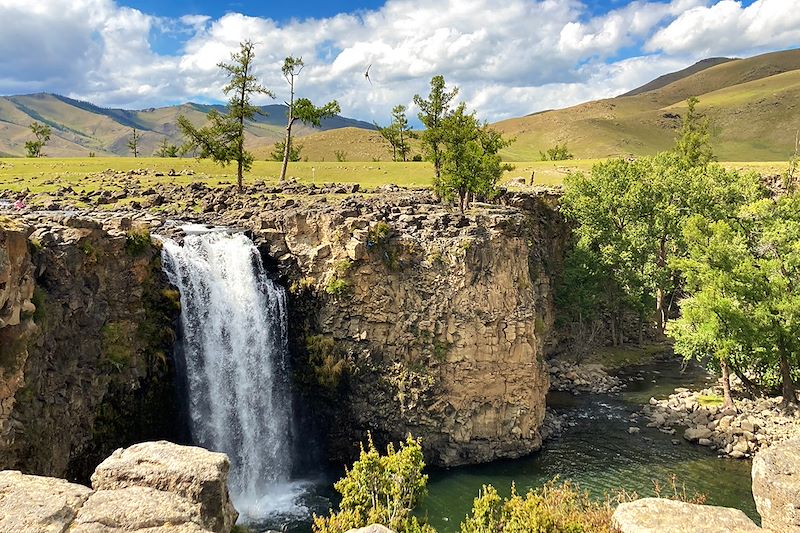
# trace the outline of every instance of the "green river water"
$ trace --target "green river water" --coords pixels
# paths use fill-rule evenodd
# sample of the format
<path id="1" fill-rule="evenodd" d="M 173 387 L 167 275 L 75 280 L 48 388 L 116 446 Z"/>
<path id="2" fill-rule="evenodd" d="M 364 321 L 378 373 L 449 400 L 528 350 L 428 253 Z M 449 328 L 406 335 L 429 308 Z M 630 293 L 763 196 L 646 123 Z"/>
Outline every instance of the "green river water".
<path id="1" fill-rule="evenodd" d="M 700 493 L 707 496 L 706 503 L 739 508 L 759 523 L 750 487 L 750 462 L 719 458 L 712 450 L 683 441 L 681 427 L 673 436 L 645 427 L 646 419 L 631 423 L 630 417 L 653 397 L 666 397 L 677 387 L 704 387 L 711 378 L 696 365 L 683 370 L 680 361 L 669 360 L 638 367 L 619 376 L 627 380 L 632 378 L 624 392 L 614 395 L 573 395 L 569 393 L 553 393 L 548 399 L 549 405 L 558 413 L 567 415 L 568 426 L 561 435 L 546 442 L 541 450 L 525 458 L 449 469 L 429 469 L 429 493 L 419 511 L 441 533 L 456 532 L 483 484 L 493 484 L 502 495 L 508 495 L 513 481 L 520 493 L 540 486 L 556 476 L 576 482 L 593 496 L 603 500 L 607 492 L 615 493 L 620 489 L 637 492 L 641 496 L 653 496 L 653 480 L 667 486 L 673 474 L 689 495 Z M 304 503 L 307 512 L 326 513 L 333 500 L 331 487 L 334 477 L 312 483 Z M 291 533 L 306 533 L 310 531 L 310 515 L 289 518 L 276 517 L 253 528 L 259 532 L 271 527 L 279 530 L 286 526 Z M 628 427 L 636 425 L 641 428 L 640 434 L 628 434 Z"/>

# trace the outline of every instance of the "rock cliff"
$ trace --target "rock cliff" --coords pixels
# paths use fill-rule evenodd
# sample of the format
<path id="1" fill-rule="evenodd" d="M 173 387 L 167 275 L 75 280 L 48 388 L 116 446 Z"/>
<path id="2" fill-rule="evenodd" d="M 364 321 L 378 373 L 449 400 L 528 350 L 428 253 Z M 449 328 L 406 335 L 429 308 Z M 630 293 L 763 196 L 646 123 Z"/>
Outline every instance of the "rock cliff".
<path id="1" fill-rule="evenodd" d="M 505 457 L 517 457 L 538 449 L 549 381 L 542 351 L 553 324 L 553 278 L 560 260 L 566 229 L 546 197 L 526 197 L 524 207 L 478 205 L 465 215 L 434 202 L 428 193 L 383 194 L 379 199 L 351 198 L 336 206 L 299 207 L 272 211 L 248 220 L 256 240 L 266 242 L 266 253 L 276 261 L 292 288 L 294 302 L 311 301 L 292 324 L 305 323 L 306 328 L 294 328 L 299 351 L 307 353 L 300 370 L 318 377 L 313 393 L 338 384 L 341 374 L 346 374 L 337 407 L 346 406 L 350 419 L 341 423 L 342 413 L 334 414 L 337 428 L 351 428 L 350 445 L 370 430 L 378 441 L 401 439 L 409 432 L 422 438 L 428 461 L 443 466 L 483 462 Z"/>
<path id="2" fill-rule="evenodd" d="M 178 310 L 161 272 L 158 253 L 146 231 L 130 227 L 128 219 L 119 219 L 105 229 L 96 221 L 63 216 L 44 219 L 0 219 L 0 468 L 11 468 L 39 474 L 85 479 L 95 465 L 115 447 L 151 436 L 174 436 L 176 419 L 172 370 L 168 353 L 173 342 L 172 321 Z"/>
<path id="3" fill-rule="evenodd" d="M 175 193 L 216 207 L 206 212 L 183 211 L 183 219 L 247 229 L 276 275 L 290 289 L 290 328 L 295 376 L 311 418 L 319 422 L 328 441 L 325 453 L 338 460 L 351 458 L 369 430 L 378 443 L 401 439 L 409 432 L 422 438 L 430 464 L 456 465 L 524 455 L 539 448 L 549 380 L 543 354 L 553 323 L 553 277 L 558 270 L 568 232 L 547 194 L 505 197 L 505 205 L 477 204 L 465 214 L 436 202 L 430 192 L 388 189 L 372 194 L 347 194 L 334 200 L 310 191 L 296 198 L 262 196 L 251 190 L 249 202 L 234 194 L 222 204 L 220 191 L 190 185 Z M 27 472 L 83 478 L 114 447 L 147 438 L 176 438 L 175 385 L 169 353 L 176 298 L 161 275 L 157 247 L 129 219 L 143 219 L 154 232 L 179 238 L 181 231 L 163 217 L 137 210 L 125 213 L 85 212 L 80 218 L 42 212 L 27 214 L 19 228 L 2 230 L 8 260 L 0 262 L 2 309 L 0 334 L 14 339 L 13 349 L 0 360 L 0 445 L 1 467 L 22 469 Z"/>

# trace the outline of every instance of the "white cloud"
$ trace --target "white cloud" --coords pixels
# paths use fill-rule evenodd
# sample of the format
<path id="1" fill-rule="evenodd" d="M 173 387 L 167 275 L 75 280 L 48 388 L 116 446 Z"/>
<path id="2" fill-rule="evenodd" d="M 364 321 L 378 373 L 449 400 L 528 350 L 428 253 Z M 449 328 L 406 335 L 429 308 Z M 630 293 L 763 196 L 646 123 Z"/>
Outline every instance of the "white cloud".
<path id="1" fill-rule="evenodd" d="M 745 50 L 779 48 L 800 42 L 800 17 L 791 0 L 761 0 L 746 8 L 733 1 L 675 0 L 669 3 L 638 0 L 602 15 L 593 16 L 578 0 L 389 0 L 381 9 L 320 19 L 294 20 L 280 25 L 273 20 L 230 13 L 217 19 L 194 13 L 170 21 L 120 5 L 112 0 L 0 0 L 0 20 L 14 20 L 0 32 L 0 93 L 44 91 L 59 92 L 109 106 L 144 107 L 187 100 L 224 101 L 221 88 L 225 82 L 215 64 L 227 60 L 240 41 L 248 38 L 256 41 L 256 68 L 263 82 L 282 97 L 286 87 L 279 68 L 285 55 L 302 55 L 307 65 L 299 81 L 300 94 L 319 100 L 338 99 L 345 115 L 371 120 L 386 120 L 393 104 L 411 104 L 414 93 L 426 93 L 431 75 L 444 74 L 449 84 L 461 86 L 461 95 L 485 119 L 494 120 L 619 94 L 668 71 L 680 69 L 705 56 Z M 182 39 L 181 49 L 172 55 L 154 51 L 154 38 L 166 36 Z M 363 76 L 369 64 L 373 86 Z M 645 52 L 635 52 L 645 44 Z"/>
<path id="2" fill-rule="evenodd" d="M 692 52 L 697 55 L 731 55 L 747 52 L 796 46 L 800 43 L 800 6 L 796 0 L 757 0 L 745 8 L 740 1 L 722 0 L 710 6 L 695 7 L 682 13 L 666 27 L 658 31 L 645 46 L 648 51 L 660 51 L 671 54 Z"/>

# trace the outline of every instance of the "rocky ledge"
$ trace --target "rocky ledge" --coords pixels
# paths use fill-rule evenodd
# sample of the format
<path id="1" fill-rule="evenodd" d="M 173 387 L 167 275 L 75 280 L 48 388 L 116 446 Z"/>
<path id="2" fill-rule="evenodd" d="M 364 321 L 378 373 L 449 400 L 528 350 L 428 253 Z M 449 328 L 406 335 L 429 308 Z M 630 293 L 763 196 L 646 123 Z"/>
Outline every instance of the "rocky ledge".
<path id="1" fill-rule="evenodd" d="M 718 533 L 739 532 L 743 533 L 763 531 L 777 533 L 800 531 L 800 443 L 800 439 L 791 439 L 761 450 L 754 457 L 752 471 L 752 488 L 757 510 L 761 517 L 763 529 L 757 526 L 742 511 L 721 507 L 701 505 L 666 499 L 648 498 L 620 504 L 614 513 L 613 520 L 622 533 L 662 533 L 668 531 L 674 533 Z"/>
<path id="2" fill-rule="evenodd" d="M 137 444 L 126 449 L 119 449 L 98 466 L 92 478 L 92 489 L 60 479 L 21 474 L 17 471 L 0 471 L 0 531 L 14 532 L 33 531 L 39 532 L 102 533 L 130 532 L 165 533 L 230 533 L 238 515 L 229 499 L 227 481 L 230 464 L 226 455 L 207 451 L 201 448 L 177 445 L 164 441 Z"/>
<path id="3" fill-rule="evenodd" d="M 736 408 L 725 408 L 718 403 L 712 403 L 720 398 L 721 391 L 717 388 L 694 391 L 679 387 L 668 398 L 659 400 L 652 397 L 648 405 L 644 406 L 642 412 L 650 421 L 647 426 L 673 432 L 675 427 L 685 427 L 683 437 L 687 440 L 716 449 L 719 453 L 734 458 L 751 457 L 760 449 L 781 441 L 800 436 L 800 411 L 794 408 L 785 409 L 781 405 L 782 397 L 757 399 L 737 398 L 735 402 Z"/>

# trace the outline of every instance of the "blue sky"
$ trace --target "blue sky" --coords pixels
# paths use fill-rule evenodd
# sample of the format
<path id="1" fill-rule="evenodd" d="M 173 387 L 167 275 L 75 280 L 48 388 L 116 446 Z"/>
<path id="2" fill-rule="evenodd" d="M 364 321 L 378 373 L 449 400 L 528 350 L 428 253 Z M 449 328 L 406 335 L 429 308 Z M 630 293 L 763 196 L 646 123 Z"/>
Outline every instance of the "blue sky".
<path id="1" fill-rule="evenodd" d="M 800 46 L 800 11 L 796 0 L 607 0 L 600 2 L 571 0 L 386 0 L 290 2 L 214 2 L 203 0 L 0 0 L 0 20 L 9 21 L 0 33 L 0 94 L 55 92 L 110 107 L 143 108 L 191 101 L 222 102 L 224 81 L 215 63 L 226 60 L 244 38 L 256 41 L 256 66 L 260 80 L 282 98 L 287 90 L 279 66 L 286 55 L 302 55 L 307 65 L 299 82 L 299 94 L 317 100 L 338 99 L 345 116 L 384 122 L 395 104 L 413 105 L 413 94 L 425 92 L 431 76 L 443 73 L 449 84 L 459 86 L 461 98 L 483 118 L 492 121 L 619 94 L 666 73 L 711 56 L 739 57 Z M 372 85 L 363 78 L 364 70 L 371 64 Z"/>

